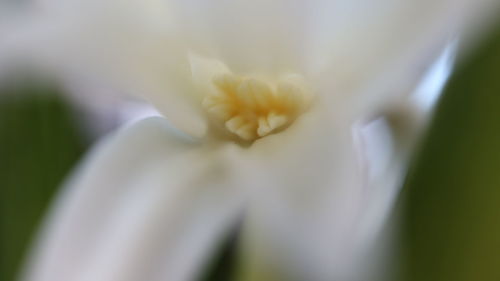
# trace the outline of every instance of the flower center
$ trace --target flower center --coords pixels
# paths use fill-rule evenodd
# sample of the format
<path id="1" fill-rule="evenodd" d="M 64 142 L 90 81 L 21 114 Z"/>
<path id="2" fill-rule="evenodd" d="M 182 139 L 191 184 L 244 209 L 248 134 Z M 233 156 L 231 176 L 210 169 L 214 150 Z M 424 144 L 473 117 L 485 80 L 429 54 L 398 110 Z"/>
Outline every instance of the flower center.
<path id="1" fill-rule="evenodd" d="M 280 130 L 291 124 L 297 117 L 301 113 L 306 109 L 310 102 L 311 98 L 308 92 L 304 86 L 301 78 L 293 74 L 283 78 L 272 84 L 258 79 L 238 76 L 233 74 L 224 74 L 215 77 L 213 80 L 216 90 L 207 94 L 203 100 L 202 105 L 218 122 L 222 122 L 225 128 L 230 132 L 247 141 L 252 141 Z"/>

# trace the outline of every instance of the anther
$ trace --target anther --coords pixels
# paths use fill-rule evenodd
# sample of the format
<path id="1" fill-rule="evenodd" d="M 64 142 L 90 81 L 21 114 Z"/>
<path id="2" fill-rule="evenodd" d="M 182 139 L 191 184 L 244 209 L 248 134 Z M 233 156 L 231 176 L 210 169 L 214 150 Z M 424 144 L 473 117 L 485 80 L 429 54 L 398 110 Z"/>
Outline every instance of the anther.
<path id="1" fill-rule="evenodd" d="M 213 82 L 216 87 L 216 92 L 208 93 L 204 98 L 202 105 L 218 122 L 222 122 L 228 131 L 247 141 L 251 141 L 278 131 L 291 123 L 307 106 L 309 102 L 309 95 L 303 87 L 287 80 L 279 81 L 273 84 L 258 79 L 242 77 L 231 74 L 224 74 L 214 78 Z"/>

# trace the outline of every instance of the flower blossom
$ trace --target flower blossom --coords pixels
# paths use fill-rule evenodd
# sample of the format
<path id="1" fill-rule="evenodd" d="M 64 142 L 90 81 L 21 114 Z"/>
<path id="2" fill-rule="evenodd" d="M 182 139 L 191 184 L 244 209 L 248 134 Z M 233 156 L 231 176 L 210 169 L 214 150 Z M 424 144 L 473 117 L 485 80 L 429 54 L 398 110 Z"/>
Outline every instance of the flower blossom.
<path id="1" fill-rule="evenodd" d="M 225 235 L 236 226 L 241 227 L 240 248 L 243 280 L 346 280 L 364 272 L 359 268 L 371 240 L 367 238 L 381 228 L 388 201 L 379 199 L 395 192 L 402 170 L 399 154 L 387 156 L 391 160 L 372 177 L 356 129 L 358 125 L 383 116 L 389 107 L 405 100 L 428 66 L 462 24 L 460 17 L 474 1 L 461 0 L 403 1 L 314 1 L 255 0 L 251 1 L 143 0 L 48 0 L 37 2 L 35 19 L 13 36 L 18 54 L 27 54 L 62 77 L 76 76 L 87 81 L 99 81 L 150 103 L 165 117 L 148 118 L 120 130 L 97 145 L 65 185 L 48 218 L 24 274 L 26 281 L 60 281 L 195 280 Z"/>

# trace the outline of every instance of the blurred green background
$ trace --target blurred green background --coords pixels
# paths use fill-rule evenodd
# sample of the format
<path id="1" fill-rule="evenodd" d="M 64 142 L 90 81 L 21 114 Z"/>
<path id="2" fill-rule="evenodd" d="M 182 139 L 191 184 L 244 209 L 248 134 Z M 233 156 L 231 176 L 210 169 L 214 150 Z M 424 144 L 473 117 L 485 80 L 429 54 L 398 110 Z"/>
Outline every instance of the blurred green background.
<path id="1" fill-rule="evenodd" d="M 423 281 L 487 281 L 500 280 L 500 24 L 477 49 L 460 61 L 452 76 L 438 105 L 431 125 L 413 161 L 404 188 L 398 215 L 403 223 L 401 264 L 404 270 L 398 280 Z M 88 147 L 70 108 L 56 86 L 40 83 L 36 79 L 0 85 L 0 221 L 0 280 L 12 281 L 35 230 L 54 193 L 61 182 Z M 211 280 L 230 280 L 228 266 L 233 262 L 234 238 L 232 236 L 207 274 Z"/>
<path id="2" fill-rule="evenodd" d="M 449 82 L 439 103 L 430 128 L 415 158 L 404 188 L 404 197 L 402 206 L 403 238 L 402 243 L 407 265 L 402 280 L 421 281 L 500 281 L 500 24 L 477 49 L 467 54 L 459 63 Z"/>
<path id="3" fill-rule="evenodd" d="M 37 79 L 21 78 L 0 85 L 0 153 L 0 280 L 13 280 L 18 267 L 28 247 L 33 234 L 50 202 L 52 196 L 63 179 L 85 149 L 85 144 L 70 111 L 70 107 L 61 99 L 59 90 L 51 85 L 41 83 Z"/>

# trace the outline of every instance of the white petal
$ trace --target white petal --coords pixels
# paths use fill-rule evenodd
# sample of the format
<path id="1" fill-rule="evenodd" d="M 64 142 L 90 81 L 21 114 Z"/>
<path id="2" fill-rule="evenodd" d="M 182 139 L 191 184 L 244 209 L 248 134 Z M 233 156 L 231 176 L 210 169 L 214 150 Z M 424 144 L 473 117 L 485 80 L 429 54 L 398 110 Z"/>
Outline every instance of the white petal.
<path id="1" fill-rule="evenodd" d="M 321 109 L 305 114 L 283 132 L 257 140 L 241 159 L 248 161 L 245 167 L 248 188 L 255 191 L 255 196 L 249 208 L 249 215 L 246 226 L 247 252 L 243 252 L 250 260 L 250 271 L 266 269 L 271 272 L 275 270 L 290 280 L 336 280 L 337 275 L 350 258 L 349 245 L 353 230 L 358 222 L 358 212 L 362 203 L 366 199 L 363 195 L 365 178 L 361 167 L 357 161 L 357 154 L 353 145 L 351 134 L 351 125 L 339 116 L 331 116 Z M 249 280 L 262 280 L 260 276 Z"/>
<path id="2" fill-rule="evenodd" d="M 27 13 L 18 26 L 0 40 L 0 51 L 5 44 L 15 51 L 20 59 L 29 61 L 34 59 L 40 64 L 64 78 L 68 77 L 74 80 L 75 76 L 85 81 L 102 83 L 151 102 L 160 111 L 178 128 L 194 136 L 202 136 L 206 131 L 205 119 L 200 115 L 201 105 L 194 95 L 187 56 L 188 50 L 176 27 L 176 21 L 171 9 L 165 1 L 157 0 L 138 1 L 131 0 L 89 1 L 53 1 L 42 2 L 35 13 Z"/>
<path id="3" fill-rule="evenodd" d="M 390 208 L 390 204 L 380 205 L 389 202 L 393 195 L 399 179 L 400 167 L 389 167 L 388 179 L 381 176 L 374 180 L 370 178 L 353 136 L 352 123 L 341 115 L 332 114 L 325 110 L 318 109 L 301 117 L 289 128 L 279 134 L 267 136 L 255 142 L 241 158 L 248 162 L 244 170 L 248 178 L 245 182 L 255 193 L 250 205 L 244 233 L 244 256 L 247 267 L 243 273 L 253 275 L 246 280 L 265 280 L 269 279 L 300 280 L 358 280 L 365 272 L 360 263 L 372 244 L 374 237 L 385 222 L 382 218 Z M 370 214 L 374 209 L 378 214 Z"/>
<path id="4" fill-rule="evenodd" d="M 191 280 L 198 275 L 208 256 L 238 214 L 241 203 L 238 191 L 233 183 L 223 158 L 224 153 L 214 154 L 184 136 L 175 135 L 162 118 L 150 118 L 113 136 L 98 147 L 66 186 L 54 207 L 23 278 L 28 281 L 62 281 Z"/>
<path id="5" fill-rule="evenodd" d="M 405 95 L 416 85 L 432 62 L 436 59 L 444 46 L 452 40 L 472 16 L 477 16 L 477 9 L 485 0 L 450 0 L 428 1 L 398 0 L 354 1 L 345 0 L 327 1 L 317 0 L 312 12 L 315 14 L 311 36 L 312 46 L 310 70 L 318 74 L 318 80 L 314 84 L 340 108 L 346 107 L 357 114 L 366 112 L 385 105 L 388 99 L 398 95 Z"/>
<path id="6" fill-rule="evenodd" d="M 274 74 L 278 71 L 293 69 L 302 69 L 305 57 L 304 47 L 308 42 L 304 40 L 307 35 L 307 19 L 304 15 L 304 8 L 309 5 L 307 1 L 267 0 L 255 0 L 251 1 L 239 0 L 218 0 L 214 1 L 192 0 L 172 0 L 173 5 L 178 7 L 176 11 L 181 22 L 182 31 L 189 36 L 194 47 L 203 45 L 207 49 L 200 49 L 202 55 L 209 56 L 220 59 L 229 66 L 229 68 L 238 73 L 258 72 L 262 74 Z"/>

